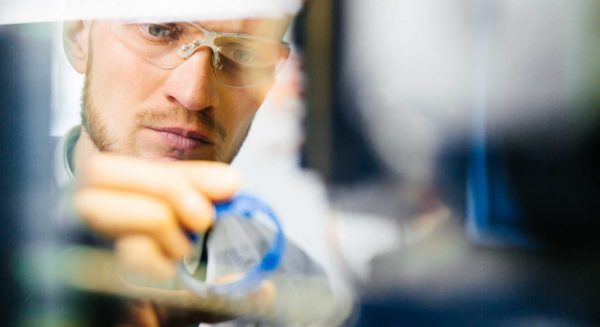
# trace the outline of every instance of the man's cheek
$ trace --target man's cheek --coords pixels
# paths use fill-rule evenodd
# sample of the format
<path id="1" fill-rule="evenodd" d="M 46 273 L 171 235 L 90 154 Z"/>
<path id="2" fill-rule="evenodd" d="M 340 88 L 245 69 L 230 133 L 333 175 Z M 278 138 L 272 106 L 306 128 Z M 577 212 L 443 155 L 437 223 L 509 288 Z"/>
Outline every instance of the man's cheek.
<path id="1" fill-rule="evenodd" d="M 270 85 L 263 85 L 257 87 L 251 88 L 239 93 L 237 97 L 238 103 L 242 103 L 246 104 L 244 108 L 255 111 L 258 109 L 265 99 L 270 89 Z"/>

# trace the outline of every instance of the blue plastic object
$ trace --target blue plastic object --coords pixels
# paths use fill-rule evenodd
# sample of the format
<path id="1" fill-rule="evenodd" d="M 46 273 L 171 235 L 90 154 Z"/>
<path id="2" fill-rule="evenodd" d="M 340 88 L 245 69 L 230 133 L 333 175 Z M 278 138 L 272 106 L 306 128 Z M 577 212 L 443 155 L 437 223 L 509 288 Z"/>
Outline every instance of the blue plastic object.
<path id="1" fill-rule="evenodd" d="M 226 283 L 210 284 L 195 278 L 187 272 L 183 264 L 179 264 L 179 277 L 187 288 L 191 291 L 201 296 L 211 293 L 226 295 L 239 294 L 247 293 L 257 289 L 260 285 L 262 281 L 279 268 L 285 249 L 286 244 L 284 232 L 277 216 L 269 206 L 255 197 L 244 193 L 239 193 L 227 202 L 215 204 L 216 220 L 215 224 L 219 224 L 219 221 L 233 217 L 251 220 L 260 215 L 268 218 L 273 224 L 275 228 L 274 238 L 268 248 L 261 260 L 248 271 L 240 278 L 232 282 Z M 198 235 L 190 234 L 190 238 L 194 241 L 198 240 Z"/>

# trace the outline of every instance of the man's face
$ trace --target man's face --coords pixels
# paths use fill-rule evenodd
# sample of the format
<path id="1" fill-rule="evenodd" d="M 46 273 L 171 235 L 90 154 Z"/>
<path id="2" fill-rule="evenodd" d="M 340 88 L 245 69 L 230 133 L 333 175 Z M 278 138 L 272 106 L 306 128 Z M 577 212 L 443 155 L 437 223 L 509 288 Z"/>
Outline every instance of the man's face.
<path id="1" fill-rule="evenodd" d="M 83 95 L 83 116 L 85 130 L 99 150 L 132 155 L 155 160 L 214 160 L 229 162 L 234 158 L 247 134 L 254 116 L 265 97 L 272 83 L 268 82 L 251 87 L 234 88 L 223 85 L 217 78 L 212 63 L 212 50 L 207 47 L 200 48 L 188 59 L 174 69 L 163 69 L 151 64 L 120 41 L 115 34 L 113 22 L 98 21 L 92 24 L 90 28 L 85 87 Z M 202 27 L 215 31 L 255 34 L 276 40 L 281 38 L 287 24 L 279 20 L 235 20 L 237 21 L 200 22 Z"/>

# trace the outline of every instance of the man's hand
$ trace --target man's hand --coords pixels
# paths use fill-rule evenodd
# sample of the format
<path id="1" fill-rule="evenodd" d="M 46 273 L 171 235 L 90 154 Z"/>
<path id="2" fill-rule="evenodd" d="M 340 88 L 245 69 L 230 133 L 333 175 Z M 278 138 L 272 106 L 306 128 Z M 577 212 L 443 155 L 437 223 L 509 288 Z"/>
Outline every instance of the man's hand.
<path id="1" fill-rule="evenodd" d="M 191 243 L 185 232 L 204 232 L 212 224 L 214 212 L 212 203 L 228 199 L 236 192 L 240 184 L 240 176 L 226 164 L 204 161 L 152 162 L 135 158 L 101 153 L 88 160 L 88 164 L 77 171 L 78 186 L 74 199 L 75 209 L 87 225 L 96 232 L 104 236 L 115 240 L 117 255 L 129 270 L 146 273 L 151 272 L 161 278 L 170 278 L 176 273 L 174 263 L 190 253 Z"/>

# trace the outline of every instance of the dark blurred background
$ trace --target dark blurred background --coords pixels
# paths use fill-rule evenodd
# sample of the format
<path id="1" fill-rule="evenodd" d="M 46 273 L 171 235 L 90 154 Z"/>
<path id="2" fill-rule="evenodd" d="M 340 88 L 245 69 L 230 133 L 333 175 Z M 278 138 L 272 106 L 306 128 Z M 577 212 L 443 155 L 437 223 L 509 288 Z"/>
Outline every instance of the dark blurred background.
<path id="1" fill-rule="evenodd" d="M 40 245 L 49 244 L 52 237 L 52 213 L 50 203 L 52 148 L 49 131 L 51 91 L 51 51 L 50 26 L 46 24 L 31 24 L 27 25 L 0 25 L 0 102 L 2 106 L 0 122 L 1 126 L 0 159 L 1 168 L 0 183 L 2 228 L 0 230 L 0 239 L 2 251 L 1 283 L 2 295 L 1 294 L 2 325 L 10 326 L 21 325 L 41 325 L 44 316 L 53 311 L 52 291 L 45 287 L 37 288 L 29 287 L 32 280 L 41 281 L 39 285 L 46 285 L 43 281 L 47 276 L 44 271 L 34 271 L 27 269 L 24 259 L 25 253 L 29 253 Z"/>
<path id="2" fill-rule="evenodd" d="M 600 121 L 598 117 L 600 8 L 592 1 L 523 2 L 482 0 L 442 3 L 431 1 L 372 2 L 331 0 L 310 2 L 305 16 L 306 34 L 302 39 L 306 53 L 308 106 L 305 158 L 308 166 L 319 170 L 327 180 L 333 204 L 341 209 L 376 213 L 392 202 L 402 203 L 403 210 L 385 214 L 404 223 L 406 213 L 419 213 L 434 197 L 452 210 L 452 220 L 422 240 L 380 255 L 372 262 L 370 280 L 361 287 L 362 299 L 358 316 L 349 325 L 370 326 L 394 326 L 405 322 L 410 325 L 545 326 L 597 325 L 597 305 L 600 301 L 600 285 L 596 277 L 600 271 L 599 205 L 600 185 Z M 364 188 L 361 197 L 378 186 L 387 191 L 391 180 L 399 188 L 423 187 L 426 195 L 407 202 L 395 193 L 373 198 L 370 204 L 357 206 L 343 199 L 347 188 Z M 411 167 L 395 159 L 405 157 L 433 167 L 430 179 L 411 179 Z M 421 156 L 421 147 L 431 145 L 418 139 L 434 135 L 433 158 Z M 407 121 L 416 115 L 426 121 L 429 129 L 412 131 Z M 395 141 L 392 136 L 413 138 L 410 144 Z M 391 124 L 381 123 L 392 120 L 397 130 L 389 131 Z"/>

